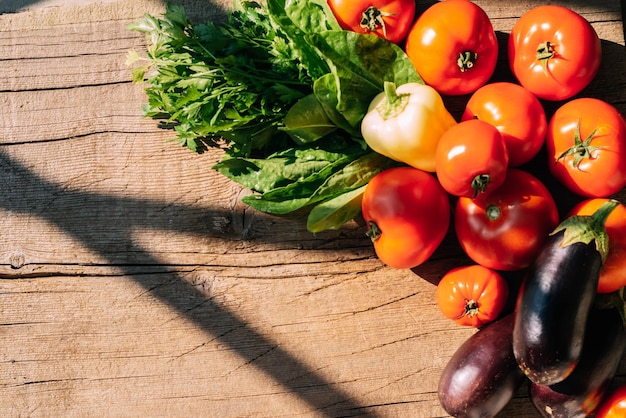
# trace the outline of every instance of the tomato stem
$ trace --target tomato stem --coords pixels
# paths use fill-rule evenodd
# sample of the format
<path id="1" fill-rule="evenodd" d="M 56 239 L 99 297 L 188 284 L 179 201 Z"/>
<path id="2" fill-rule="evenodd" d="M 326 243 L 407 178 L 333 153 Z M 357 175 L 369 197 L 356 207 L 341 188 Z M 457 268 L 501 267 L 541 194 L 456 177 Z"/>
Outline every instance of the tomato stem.
<path id="1" fill-rule="evenodd" d="M 595 151 L 604 148 L 600 146 L 591 146 L 591 142 L 597 131 L 595 128 L 584 140 L 581 139 L 580 130 L 580 122 L 579 120 L 575 128 L 574 141 L 574 145 L 565 151 L 557 157 L 555 164 L 561 160 L 568 156 L 574 156 L 573 167 L 577 169 L 582 160 L 591 158 L 591 154 Z"/>
<path id="2" fill-rule="evenodd" d="M 469 316 L 470 318 L 478 314 L 479 312 L 479 305 L 477 301 L 473 299 L 469 300 L 465 299 L 465 305 L 463 314 L 460 316 Z"/>
<path id="3" fill-rule="evenodd" d="M 387 36 L 386 25 L 383 17 L 387 17 L 394 16 L 395 14 L 384 12 L 373 6 L 369 6 L 362 14 L 360 24 L 361 28 L 367 29 L 371 32 L 375 32 L 378 28 L 382 28 L 383 35 L 386 40 Z"/>
<path id="4" fill-rule="evenodd" d="M 553 45 L 550 41 L 546 41 L 539 44 L 536 51 L 536 59 L 540 61 L 544 74 L 548 77 L 548 61 L 555 56 L 556 52 Z"/>
<path id="5" fill-rule="evenodd" d="M 485 212 L 487 217 L 490 221 L 495 221 L 499 219 L 501 215 L 501 208 L 494 204 L 491 204 L 486 208 Z"/>
<path id="6" fill-rule="evenodd" d="M 491 180 L 490 175 L 488 174 L 480 174 L 475 176 L 471 183 L 471 187 L 472 187 L 474 192 L 472 198 L 476 198 L 479 193 L 484 193 L 487 187 Z"/>
<path id="7" fill-rule="evenodd" d="M 470 51 L 465 51 L 460 53 L 457 60 L 457 64 L 461 72 L 464 72 L 471 69 L 475 64 L 478 58 L 478 54 L 474 52 Z"/>
<path id="8" fill-rule="evenodd" d="M 374 221 L 371 220 L 367 222 L 368 229 L 366 233 L 366 235 L 370 238 L 372 242 L 375 242 L 382 235 L 382 231 Z"/>

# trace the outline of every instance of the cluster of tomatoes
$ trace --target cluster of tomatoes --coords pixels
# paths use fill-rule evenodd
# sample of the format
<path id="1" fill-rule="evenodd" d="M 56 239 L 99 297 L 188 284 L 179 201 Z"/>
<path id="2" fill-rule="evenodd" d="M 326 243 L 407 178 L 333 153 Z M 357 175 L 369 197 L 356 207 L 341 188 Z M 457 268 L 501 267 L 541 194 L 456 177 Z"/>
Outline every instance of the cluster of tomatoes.
<path id="1" fill-rule="evenodd" d="M 508 295 L 507 284 L 498 271 L 522 270 L 533 261 L 547 237 L 560 221 L 559 211 L 552 195 L 541 179 L 523 168 L 544 149 L 547 155 L 546 171 L 573 193 L 581 197 L 581 201 L 568 215 L 590 215 L 609 197 L 626 187 L 626 124 L 618 110 L 601 99 L 583 97 L 572 99 L 596 77 L 601 61 L 601 42 L 591 24 L 569 8 L 554 5 L 535 7 L 519 18 L 511 30 L 507 46 L 507 56 L 510 68 L 518 82 L 489 82 L 495 70 L 498 53 L 498 42 L 489 17 L 479 6 L 469 0 L 446 0 L 435 3 L 416 18 L 414 0 L 351 2 L 344 0 L 329 0 L 329 5 L 344 28 L 363 33 L 374 33 L 402 46 L 426 84 L 445 96 L 469 95 L 460 121 L 436 139 L 435 171 L 406 166 L 385 170 L 370 181 L 363 195 L 362 212 L 379 258 L 387 265 L 397 268 L 413 268 L 425 262 L 441 244 L 451 225 L 462 248 L 476 264 L 452 270 L 443 277 L 437 289 L 438 302 L 444 314 L 459 323 L 478 327 L 493 320 L 500 314 Z M 626 207 L 620 205 L 608 219 L 606 225 L 611 247 L 598 290 L 604 294 L 626 286 Z M 548 120 L 541 100 L 563 102 Z"/>
<path id="2" fill-rule="evenodd" d="M 491 82 L 498 56 L 498 41 L 489 18 L 481 8 L 469 0 L 445 0 L 435 3 L 417 17 L 414 0 L 372 0 L 368 1 L 328 0 L 329 4 L 343 28 L 362 33 L 373 33 L 401 45 L 425 83 L 444 96 L 468 95 L 468 100 L 460 120 L 438 137 L 415 138 L 419 140 L 437 141 L 431 170 L 415 166 L 395 156 L 402 154 L 402 149 L 395 149 L 392 158 L 407 164 L 381 172 L 370 181 L 363 195 L 362 213 L 379 259 L 393 268 L 413 268 L 428 260 L 444 239 L 452 225 L 459 243 L 474 264 L 452 269 L 441 278 L 437 288 L 437 303 L 444 315 L 462 325 L 480 327 L 496 319 L 502 312 L 509 296 L 509 288 L 501 272 L 523 270 L 535 259 L 546 239 L 561 220 L 555 199 L 541 179 L 524 168 L 544 150 L 547 157 L 544 171 L 580 200 L 565 216 L 590 215 L 611 197 L 626 187 L 626 123 L 617 109 L 603 100 L 576 96 L 595 78 L 601 63 L 601 42 L 591 23 L 567 7 L 548 5 L 531 9 L 517 20 L 509 35 L 506 52 L 509 66 L 517 82 Z M 598 293 L 614 292 L 626 286 L 626 207 L 621 203 L 605 222 L 611 248 L 598 284 Z M 560 102 L 560 107 L 548 118 L 542 102 Z M 618 400 L 625 398 L 624 393 L 615 395 Z M 609 416 L 607 410 L 598 416 Z"/>

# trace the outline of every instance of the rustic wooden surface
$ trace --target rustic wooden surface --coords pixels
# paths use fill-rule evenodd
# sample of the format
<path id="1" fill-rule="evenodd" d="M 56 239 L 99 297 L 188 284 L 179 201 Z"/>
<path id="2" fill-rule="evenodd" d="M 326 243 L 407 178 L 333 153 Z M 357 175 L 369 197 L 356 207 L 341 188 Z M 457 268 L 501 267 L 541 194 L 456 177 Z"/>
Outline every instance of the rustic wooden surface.
<path id="1" fill-rule="evenodd" d="M 302 217 L 277 218 L 254 212 L 237 201 L 245 192 L 208 168 L 221 156 L 215 151 L 198 156 L 167 141 L 172 135 L 141 115 L 143 87 L 129 83 L 130 71 L 124 64 L 127 50 L 146 47 L 143 38 L 125 27 L 145 13 L 161 14 L 165 4 L 156 0 L 58 1 L 0 0 L 0 183 L 0 415 L 4 417 L 49 416 L 284 417 L 446 417 L 438 402 L 436 391 L 439 374 L 454 351 L 474 330 L 457 326 L 441 316 L 434 302 L 435 284 L 448 267 L 467 263 L 451 235 L 430 262 L 412 271 L 390 270 L 377 260 L 360 224 L 354 221 L 338 232 L 308 234 Z M 604 60 L 600 74 L 583 95 L 605 98 L 626 114 L 625 50 L 620 1 L 560 1 L 589 18 L 603 40 Z M 490 15 L 502 41 L 518 16 L 541 1 L 508 2 L 487 0 L 478 2 Z M 182 2 L 194 19 L 222 17 L 231 2 L 188 1 Z M 538 417 L 522 388 L 501 417 Z M 502 57 L 496 79 L 511 79 Z M 448 101 L 453 112 L 459 112 L 462 98 Z"/>

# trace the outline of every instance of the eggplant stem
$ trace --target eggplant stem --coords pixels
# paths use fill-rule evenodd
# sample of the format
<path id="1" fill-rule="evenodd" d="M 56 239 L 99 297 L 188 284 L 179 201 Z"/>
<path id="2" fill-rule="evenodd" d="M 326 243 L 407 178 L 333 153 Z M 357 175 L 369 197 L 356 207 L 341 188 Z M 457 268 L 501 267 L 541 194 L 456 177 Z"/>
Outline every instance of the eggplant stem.
<path id="1" fill-rule="evenodd" d="M 596 249 L 601 256 L 603 265 L 608 256 L 609 248 L 609 241 L 605 226 L 605 222 L 614 209 L 621 203 L 617 200 L 611 199 L 607 201 L 590 216 L 572 216 L 564 220 L 550 235 L 554 235 L 561 231 L 565 231 L 563 237 L 560 243 L 561 248 L 577 243 L 589 244 L 594 240 Z"/>

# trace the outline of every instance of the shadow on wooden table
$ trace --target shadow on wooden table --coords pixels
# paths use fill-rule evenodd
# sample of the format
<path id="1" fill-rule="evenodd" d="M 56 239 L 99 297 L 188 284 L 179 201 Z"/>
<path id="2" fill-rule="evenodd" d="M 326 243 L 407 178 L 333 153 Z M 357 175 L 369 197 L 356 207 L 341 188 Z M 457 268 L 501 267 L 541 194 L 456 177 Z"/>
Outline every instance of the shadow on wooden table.
<path id="1" fill-rule="evenodd" d="M 0 207 L 10 213 L 35 215 L 54 225 L 92 251 L 98 253 L 164 303 L 182 314 L 226 345 L 249 363 L 265 373 L 309 405 L 315 412 L 331 416 L 369 416 L 364 406 L 356 404 L 349 395 L 340 390 L 269 338 L 256 331 L 236 314 L 200 292 L 147 251 L 138 249 L 132 238 L 132 230 L 136 228 L 170 229 L 169 215 L 159 214 L 167 204 L 131 197 L 118 197 L 67 190 L 38 176 L 0 151 L 0 170 L 3 174 L 3 181 L 0 185 Z M 103 254 L 102 240 L 112 236 L 117 245 L 134 248 L 132 265 L 122 263 L 111 256 L 111 252 Z M 150 274 L 138 274 L 134 266 L 142 265 L 173 277 L 165 286 L 155 286 Z M 207 208 L 179 207 L 176 208 L 177 216 L 198 219 L 201 211 L 205 217 Z M 112 208 L 123 213 L 128 213 L 129 222 L 121 226 L 117 218 L 93 215 L 109 213 Z M 90 228 L 84 228 L 85 223 L 76 219 L 93 217 Z M 176 232 L 193 232 L 190 226 Z M 150 216 L 131 216 L 139 211 Z M 228 214 L 210 214 L 216 216 L 231 216 Z"/>

